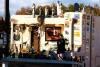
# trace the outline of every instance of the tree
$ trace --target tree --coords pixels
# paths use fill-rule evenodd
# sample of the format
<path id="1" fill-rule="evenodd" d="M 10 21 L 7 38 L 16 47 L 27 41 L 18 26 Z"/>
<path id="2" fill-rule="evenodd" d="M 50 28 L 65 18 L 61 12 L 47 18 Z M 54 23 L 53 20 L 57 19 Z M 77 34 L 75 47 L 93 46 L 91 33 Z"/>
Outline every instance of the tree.
<path id="1" fill-rule="evenodd" d="M 90 14 L 91 14 L 91 6 L 89 5 L 87 6 L 86 7 L 86 12 Z"/>
<path id="2" fill-rule="evenodd" d="M 96 3 L 94 6 L 93 12 L 95 16 L 100 16 L 100 10 L 98 5 Z"/>
<path id="3" fill-rule="evenodd" d="M 80 4 L 79 8 L 80 6 L 80 11 L 82 11 L 82 10 L 84 6 L 85 5 L 81 4 Z"/>
<path id="4" fill-rule="evenodd" d="M 68 9 L 66 6 L 62 5 L 62 8 L 61 8 L 63 11 L 63 13 L 68 12 L 67 8 Z"/>
<path id="5" fill-rule="evenodd" d="M 28 8 L 22 7 L 21 10 L 17 11 L 16 14 L 17 15 L 31 15 L 32 13 L 32 8 L 26 7 Z"/>
<path id="6" fill-rule="evenodd" d="M 40 6 L 37 6 L 36 11 L 36 15 L 39 15 L 39 10 Z"/>
<path id="7" fill-rule="evenodd" d="M 74 12 L 74 6 L 71 4 L 70 3 L 68 7 L 70 12 Z"/>

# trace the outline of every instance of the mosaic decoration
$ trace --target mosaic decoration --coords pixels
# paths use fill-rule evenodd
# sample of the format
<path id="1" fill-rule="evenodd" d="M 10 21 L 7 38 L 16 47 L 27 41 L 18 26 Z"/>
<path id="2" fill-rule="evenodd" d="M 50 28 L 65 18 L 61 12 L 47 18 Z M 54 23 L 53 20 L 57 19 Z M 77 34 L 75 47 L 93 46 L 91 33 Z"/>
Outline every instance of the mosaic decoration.
<path id="1" fill-rule="evenodd" d="M 74 18 L 78 20 L 79 18 L 80 20 L 80 14 L 76 14 L 75 13 Z"/>
<path id="2" fill-rule="evenodd" d="M 86 27 L 87 31 L 89 31 L 89 26 Z"/>
<path id="3" fill-rule="evenodd" d="M 70 16 L 68 13 L 65 17 L 67 21 L 70 17 Z"/>
<path id="4" fill-rule="evenodd" d="M 70 22 L 68 20 L 67 22 L 66 20 L 65 25 L 66 28 L 69 27 Z"/>
<path id="5" fill-rule="evenodd" d="M 90 20 L 90 15 L 87 15 L 87 20 Z"/>

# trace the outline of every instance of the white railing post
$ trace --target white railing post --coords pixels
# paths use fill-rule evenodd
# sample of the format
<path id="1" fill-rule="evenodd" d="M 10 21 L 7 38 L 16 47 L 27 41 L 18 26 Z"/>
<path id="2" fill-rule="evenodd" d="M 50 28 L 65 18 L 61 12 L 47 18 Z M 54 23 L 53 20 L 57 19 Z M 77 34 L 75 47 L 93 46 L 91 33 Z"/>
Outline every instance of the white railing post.
<path id="1" fill-rule="evenodd" d="M 8 67 L 8 62 L 3 62 L 2 65 L 2 67 Z"/>
<path id="2" fill-rule="evenodd" d="M 72 67 L 74 67 L 74 64 L 72 64 Z"/>

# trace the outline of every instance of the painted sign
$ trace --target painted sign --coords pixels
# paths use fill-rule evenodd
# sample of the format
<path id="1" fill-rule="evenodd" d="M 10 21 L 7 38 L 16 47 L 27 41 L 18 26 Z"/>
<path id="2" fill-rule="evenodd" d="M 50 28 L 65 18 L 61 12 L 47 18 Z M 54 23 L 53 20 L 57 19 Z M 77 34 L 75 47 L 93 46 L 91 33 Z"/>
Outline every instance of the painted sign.
<path id="1" fill-rule="evenodd" d="M 47 27 L 46 30 L 46 38 L 45 39 L 47 40 L 54 41 L 59 39 L 59 35 L 61 32 L 61 28 L 59 27 Z"/>
<path id="2" fill-rule="evenodd" d="M 74 24 L 74 30 L 80 31 L 78 30 L 80 30 L 80 26 L 75 26 Z"/>
<path id="3" fill-rule="evenodd" d="M 74 32 L 74 37 L 80 37 L 80 32 Z"/>
<path id="4" fill-rule="evenodd" d="M 81 15 L 80 13 L 70 13 L 68 14 L 67 12 L 65 16 L 65 25 L 64 31 L 65 35 L 64 34 L 65 38 L 68 38 L 70 43 L 71 41 L 71 37 L 72 35 L 71 34 L 72 30 L 71 32 L 72 27 L 71 29 L 72 25 L 72 21 L 74 19 L 72 18 L 77 19 L 77 21 L 74 25 L 74 44 L 77 45 L 81 45 L 82 43 L 82 36 L 81 38 L 82 30 L 81 32 L 82 28 Z M 69 19 L 70 20 L 66 20 L 68 17 Z M 69 17 L 70 14 L 70 18 Z"/>
<path id="5" fill-rule="evenodd" d="M 65 17 L 66 19 L 67 21 L 70 17 L 69 13 L 68 15 L 67 13 Z"/>
<path id="6" fill-rule="evenodd" d="M 66 21 L 65 24 L 66 29 L 68 26 L 69 28 L 69 23 L 70 25 L 69 21 Z"/>

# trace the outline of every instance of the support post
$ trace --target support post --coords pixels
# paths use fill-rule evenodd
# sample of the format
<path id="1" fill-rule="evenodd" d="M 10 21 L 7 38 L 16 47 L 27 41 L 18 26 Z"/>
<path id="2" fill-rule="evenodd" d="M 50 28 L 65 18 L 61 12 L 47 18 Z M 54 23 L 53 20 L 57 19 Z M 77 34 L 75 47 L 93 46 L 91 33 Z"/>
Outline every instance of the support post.
<path id="1" fill-rule="evenodd" d="M 9 48 L 10 38 L 9 34 L 10 36 L 10 18 L 9 5 L 9 0 L 5 0 L 5 17 L 6 27 L 7 39 L 7 45 L 5 46 L 5 50 L 6 58 L 9 54 Z"/>
<path id="2" fill-rule="evenodd" d="M 2 65 L 2 67 L 8 67 L 8 62 L 3 62 Z"/>

